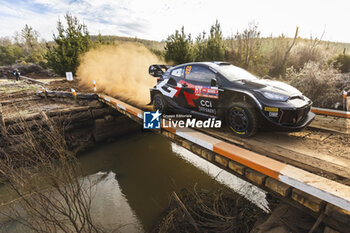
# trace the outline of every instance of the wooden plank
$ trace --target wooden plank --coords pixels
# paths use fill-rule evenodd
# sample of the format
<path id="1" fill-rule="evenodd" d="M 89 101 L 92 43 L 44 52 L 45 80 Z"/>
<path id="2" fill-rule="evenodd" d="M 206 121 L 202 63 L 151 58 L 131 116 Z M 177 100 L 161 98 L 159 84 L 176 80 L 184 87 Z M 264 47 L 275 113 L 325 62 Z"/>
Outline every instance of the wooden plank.
<path id="1" fill-rule="evenodd" d="M 268 140 L 260 141 L 256 138 L 242 139 L 232 136 L 231 133 L 222 132 L 217 130 L 199 130 L 206 134 L 214 137 L 243 147 L 249 150 L 251 150 L 257 153 L 262 154 L 285 163 L 291 164 L 293 165 L 317 174 L 321 173 L 321 172 L 329 177 L 335 177 L 335 175 L 341 176 L 350 179 L 350 171 L 347 166 L 345 166 L 340 163 L 336 163 L 336 161 L 326 160 L 316 157 L 311 156 L 307 154 L 298 152 L 270 142 Z M 345 160 L 343 159 L 337 158 L 340 160 Z"/>

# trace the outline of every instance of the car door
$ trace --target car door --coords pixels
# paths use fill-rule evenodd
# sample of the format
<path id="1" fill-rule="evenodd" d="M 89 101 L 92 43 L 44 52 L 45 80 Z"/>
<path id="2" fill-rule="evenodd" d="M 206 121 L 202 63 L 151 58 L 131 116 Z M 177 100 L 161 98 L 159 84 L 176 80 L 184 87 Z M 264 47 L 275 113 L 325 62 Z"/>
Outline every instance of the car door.
<path id="1" fill-rule="evenodd" d="M 190 108 L 201 113 L 217 116 L 217 108 L 219 95 L 218 86 L 212 86 L 212 80 L 217 80 L 216 74 L 207 67 L 199 65 L 189 65 L 185 67 L 184 80 L 180 80 L 187 106 L 187 108 Z"/>

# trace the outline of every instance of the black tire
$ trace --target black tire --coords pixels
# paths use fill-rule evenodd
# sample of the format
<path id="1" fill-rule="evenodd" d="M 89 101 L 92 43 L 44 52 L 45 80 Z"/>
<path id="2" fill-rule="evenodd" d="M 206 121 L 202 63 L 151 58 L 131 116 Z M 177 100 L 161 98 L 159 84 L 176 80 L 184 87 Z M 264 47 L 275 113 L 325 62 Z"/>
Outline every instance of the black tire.
<path id="1" fill-rule="evenodd" d="M 243 102 L 236 102 L 238 103 L 234 103 L 227 109 L 226 114 L 226 121 L 228 126 L 233 133 L 234 135 L 245 138 L 253 136 L 257 131 L 258 127 L 258 120 L 256 112 L 254 108 L 254 107 L 247 103 Z"/>
<path id="2" fill-rule="evenodd" d="M 166 113 L 167 111 L 167 105 L 165 100 L 164 99 L 163 95 L 159 94 L 156 94 L 153 98 L 153 107 L 154 111 L 160 110 L 159 111 L 162 113 Z"/>

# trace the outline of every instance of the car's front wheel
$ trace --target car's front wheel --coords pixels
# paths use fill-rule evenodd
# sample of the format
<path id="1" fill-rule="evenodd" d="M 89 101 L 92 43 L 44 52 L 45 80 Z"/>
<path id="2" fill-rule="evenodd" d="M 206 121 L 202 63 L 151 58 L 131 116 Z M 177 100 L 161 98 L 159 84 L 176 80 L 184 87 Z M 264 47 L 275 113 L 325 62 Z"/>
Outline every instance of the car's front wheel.
<path id="1" fill-rule="evenodd" d="M 227 109 L 226 120 L 229 127 L 232 132 L 236 135 L 240 137 L 248 137 L 253 136 L 256 132 L 258 128 L 258 121 L 256 113 L 254 107 L 247 103 L 243 102 L 237 102 L 239 103 L 234 103 Z"/>
<path id="2" fill-rule="evenodd" d="M 163 96 L 160 94 L 156 94 L 153 99 L 153 108 L 156 112 L 158 110 L 163 113 L 166 113 L 167 109 L 167 105 L 165 101 Z"/>

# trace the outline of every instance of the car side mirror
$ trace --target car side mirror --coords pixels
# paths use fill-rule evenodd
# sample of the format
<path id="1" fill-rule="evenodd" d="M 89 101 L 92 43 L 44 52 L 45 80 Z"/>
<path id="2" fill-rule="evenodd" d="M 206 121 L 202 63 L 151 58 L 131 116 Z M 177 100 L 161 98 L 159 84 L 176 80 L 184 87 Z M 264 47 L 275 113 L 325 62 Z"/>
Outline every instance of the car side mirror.
<path id="1" fill-rule="evenodd" d="M 217 80 L 213 78 L 212 80 L 211 78 L 211 85 L 212 87 L 216 87 L 217 85 Z"/>

